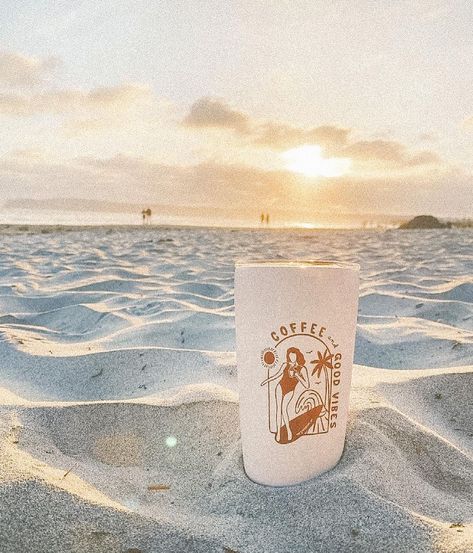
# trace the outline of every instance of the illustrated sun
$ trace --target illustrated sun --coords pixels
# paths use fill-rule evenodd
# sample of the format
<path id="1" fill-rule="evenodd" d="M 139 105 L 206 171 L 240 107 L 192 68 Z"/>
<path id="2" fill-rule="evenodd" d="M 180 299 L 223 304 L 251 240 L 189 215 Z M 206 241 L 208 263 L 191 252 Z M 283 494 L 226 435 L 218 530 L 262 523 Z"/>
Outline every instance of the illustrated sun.
<path id="1" fill-rule="evenodd" d="M 268 368 L 272 367 L 277 362 L 278 358 L 277 351 L 273 348 L 267 348 L 261 352 L 261 361 L 263 365 L 264 366 Z"/>
<path id="2" fill-rule="evenodd" d="M 315 177 L 319 176 L 326 177 L 335 177 L 343 175 L 349 171 L 352 161 L 348 158 L 324 158 L 320 146 L 316 145 L 308 145 L 307 144 L 285 151 L 282 155 L 286 168 L 293 172 L 301 174 L 308 177 Z"/>

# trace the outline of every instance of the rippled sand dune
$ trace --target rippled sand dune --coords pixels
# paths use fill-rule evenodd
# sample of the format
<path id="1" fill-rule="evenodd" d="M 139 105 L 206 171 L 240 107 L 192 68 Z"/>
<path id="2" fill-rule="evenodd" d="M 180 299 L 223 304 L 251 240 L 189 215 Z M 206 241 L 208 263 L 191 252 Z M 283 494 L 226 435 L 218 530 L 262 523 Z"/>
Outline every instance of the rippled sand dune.
<path id="1" fill-rule="evenodd" d="M 345 552 L 473 552 L 473 232 L 468 230 L 422 231 L 262 231 L 148 228 L 144 229 L 102 229 L 48 233 L 30 232 L 3 234 L 0 247 L 0 552 L 128 551 Z M 333 258 L 361 263 L 361 291 L 350 420 L 344 457 L 333 471 L 302 485 L 281 489 L 262 488 L 248 480 L 243 471 L 239 438 L 234 336 L 233 267 L 235 259 L 280 258 Z"/>

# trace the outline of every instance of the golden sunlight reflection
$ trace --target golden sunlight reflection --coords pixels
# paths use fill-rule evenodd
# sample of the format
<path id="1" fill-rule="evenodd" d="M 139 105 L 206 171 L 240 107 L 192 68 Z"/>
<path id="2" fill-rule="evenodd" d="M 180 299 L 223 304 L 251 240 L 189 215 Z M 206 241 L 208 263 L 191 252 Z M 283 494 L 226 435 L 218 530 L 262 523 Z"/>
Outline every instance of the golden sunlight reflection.
<path id="1" fill-rule="evenodd" d="M 326 177 L 335 177 L 343 175 L 348 172 L 351 166 L 351 160 L 348 158 L 324 158 L 320 146 L 316 145 L 308 145 L 307 144 L 285 151 L 282 155 L 287 169 L 294 172 L 310 177 L 315 177 L 319 176 Z"/>

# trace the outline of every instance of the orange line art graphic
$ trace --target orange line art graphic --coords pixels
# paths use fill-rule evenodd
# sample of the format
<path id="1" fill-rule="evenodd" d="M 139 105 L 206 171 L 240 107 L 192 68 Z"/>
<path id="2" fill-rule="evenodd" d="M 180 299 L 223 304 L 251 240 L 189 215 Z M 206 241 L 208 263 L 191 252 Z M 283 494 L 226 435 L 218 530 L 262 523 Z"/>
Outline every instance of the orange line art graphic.
<path id="1" fill-rule="evenodd" d="M 260 385 L 267 385 L 268 393 L 267 397 L 268 405 L 268 430 L 275 435 L 275 440 L 281 444 L 291 443 L 303 436 L 327 433 L 329 429 L 329 417 L 331 406 L 333 355 L 326 343 L 318 337 L 307 333 L 299 333 L 284 337 L 274 347 L 279 351 L 276 357 L 281 360 L 281 364 L 274 363 L 273 367 L 268 366 L 267 371 L 267 377 Z M 295 337 L 308 337 L 318 342 L 318 346 L 304 347 L 299 343 L 295 345 Z M 281 343 L 293 339 L 287 348 L 281 349 Z M 278 367 L 275 373 L 274 367 Z"/>

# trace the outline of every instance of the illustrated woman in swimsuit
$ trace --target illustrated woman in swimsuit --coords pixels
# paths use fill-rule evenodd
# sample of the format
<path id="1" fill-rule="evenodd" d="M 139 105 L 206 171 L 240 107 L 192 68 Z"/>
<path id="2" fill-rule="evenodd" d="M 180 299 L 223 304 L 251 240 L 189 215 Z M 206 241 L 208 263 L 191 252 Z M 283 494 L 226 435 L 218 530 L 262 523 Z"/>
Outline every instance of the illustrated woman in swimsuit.
<path id="1" fill-rule="evenodd" d="M 261 387 L 272 381 L 279 379 L 275 389 L 276 409 L 276 422 L 277 430 L 276 441 L 280 442 L 281 434 L 281 429 L 285 424 L 287 431 L 287 438 L 289 443 L 292 439 L 292 433 L 290 429 L 288 407 L 294 395 L 294 391 L 299 381 L 305 389 L 309 388 L 309 380 L 307 368 L 305 366 L 305 359 L 301 351 L 298 348 L 292 347 L 286 351 L 286 360 L 281 366 L 277 374 L 270 377 L 261 383 Z"/>

